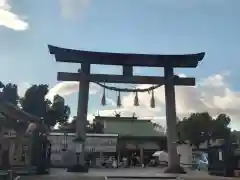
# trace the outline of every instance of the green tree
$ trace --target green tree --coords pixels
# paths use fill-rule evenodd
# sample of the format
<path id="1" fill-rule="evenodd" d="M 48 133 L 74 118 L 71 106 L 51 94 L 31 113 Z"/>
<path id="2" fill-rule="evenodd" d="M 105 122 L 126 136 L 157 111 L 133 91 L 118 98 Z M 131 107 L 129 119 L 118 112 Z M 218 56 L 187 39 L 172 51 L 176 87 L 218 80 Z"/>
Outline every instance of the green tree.
<path id="1" fill-rule="evenodd" d="M 76 116 L 74 116 L 72 121 L 71 122 L 67 122 L 60 124 L 59 129 L 64 132 L 75 133 L 76 131 Z"/>
<path id="2" fill-rule="evenodd" d="M 4 99 L 8 102 L 15 106 L 18 106 L 19 98 L 18 92 L 18 88 L 16 84 L 9 83 L 5 85 L 1 82 L 0 83 L 0 87 L 2 90 L 1 94 L 2 94 Z M 7 114 L 4 113 L 4 112 L 0 112 L 3 113 L 0 117 L 0 127 L 12 128 L 18 133 L 26 132 L 25 131 L 27 127 L 27 125 L 26 123 L 21 121 L 19 122 L 15 121 L 17 120 L 12 118 Z"/>
<path id="3" fill-rule="evenodd" d="M 231 121 L 230 117 L 225 114 L 221 114 L 219 115 L 218 115 L 214 122 L 212 126 L 212 138 L 214 139 L 221 138 L 225 138 L 229 136 L 230 136 L 231 132 L 230 128 L 227 126 L 229 125 Z"/>
<path id="4" fill-rule="evenodd" d="M 182 140 L 189 140 L 191 144 L 195 145 L 197 148 L 202 143 L 206 141 L 208 142 L 212 139 L 223 138 L 225 138 L 229 136 L 230 130 L 228 126 L 231 120 L 228 116 L 224 114 L 220 114 L 216 119 L 214 119 L 206 112 L 202 112 L 204 113 L 195 113 L 191 114 L 189 118 L 183 118 L 183 120 L 178 123 L 178 129 L 179 139 Z"/>
<path id="5" fill-rule="evenodd" d="M 5 100 L 6 100 L 12 104 L 16 106 L 18 105 L 19 97 L 18 92 L 18 88 L 16 84 L 9 83 L 5 85 L 1 84 L 4 85 L 1 87 L 3 87 L 2 91 L 4 94 L 4 96 Z"/>
<path id="6" fill-rule="evenodd" d="M 64 100 L 61 96 L 57 95 L 54 97 L 54 101 L 52 102 L 45 98 L 45 97 L 49 90 L 48 85 L 40 84 L 42 85 L 34 85 L 29 88 L 25 93 L 25 95 L 21 100 L 21 105 L 23 110 L 33 115 L 43 118 L 46 125 L 50 127 L 56 125 L 56 123 L 64 124 L 68 120 L 70 113 L 70 109 L 66 104 L 65 106 Z"/>
<path id="7" fill-rule="evenodd" d="M 95 133 L 100 134 L 104 133 L 104 125 L 99 121 L 94 120 L 92 126 L 92 132 Z"/>
<path id="8" fill-rule="evenodd" d="M 235 131 L 231 132 L 231 138 L 232 142 L 239 143 L 240 141 L 240 131 L 233 130 Z"/>
<path id="9" fill-rule="evenodd" d="M 157 123 L 152 123 L 154 130 L 159 131 L 160 131 L 164 130 L 163 126 Z"/>
<path id="10" fill-rule="evenodd" d="M 54 98 L 53 102 L 49 108 L 48 108 L 46 117 L 48 122 L 54 125 L 56 124 L 55 120 L 57 120 L 57 124 L 58 122 L 60 126 L 66 124 L 68 119 L 69 119 L 70 113 L 70 107 L 67 105 L 65 105 L 64 98 L 58 95 L 55 95 Z"/>
<path id="11" fill-rule="evenodd" d="M 21 100 L 21 105 L 23 110 L 33 115 L 40 117 L 45 117 L 46 113 L 49 108 L 51 104 L 51 102 L 50 101 L 45 99 L 45 97 L 48 92 L 48 85 L 44 85 L 42 84 L 40 85 L 33 85 L 28 89 L 26 91 L 24 96 Z"/>
<path id="12" fill-rule="evenodd" d="M 104 129 L 104 126 L 102 125 L 103 124 L 97 121 L 93 121 L 91 124 L 89 121 L 87 121 L 85 129 L 86 131 L 86 133 L 99 133 L 97 134 L 103 133 Z M 66 123 L 61 126 L 60 125 L 60 130 L 69 132 L 76 132 L 76 124 L 77 118 L 78 117 L 74 116 L 72 121 L 68 123 Z"/>

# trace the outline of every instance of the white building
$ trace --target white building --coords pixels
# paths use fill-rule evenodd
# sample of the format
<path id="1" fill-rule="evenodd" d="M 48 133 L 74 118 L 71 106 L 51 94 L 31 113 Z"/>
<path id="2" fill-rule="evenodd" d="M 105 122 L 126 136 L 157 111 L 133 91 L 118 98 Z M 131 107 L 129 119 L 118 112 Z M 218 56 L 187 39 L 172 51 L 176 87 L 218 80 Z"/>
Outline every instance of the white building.
<path id="1" fill-rule="evenodd" d="M 80 148 L 80 144 L 74 142 L 75 137 L 76 139 L 75 133 L 67 133 L 53 132 L 49 134 L 48 138 L 50 141 L 52 145 L 51 149 L 52 149 L 51 161 L 53 166 L 65 166 L 65 164 L 63 161 L 63 155 L 68 151 L 76 152 L 76 150 Z M 85 144 L 85 152 L 90 152 L 95 155 L 95 159 L 98 158 L 104 158 L 102 157 L 104 153 L 112 154 L 116 153 L 117 149 L 117 145 L 118 135 L 116 134 L 87 134 L 87 138 Z"/>

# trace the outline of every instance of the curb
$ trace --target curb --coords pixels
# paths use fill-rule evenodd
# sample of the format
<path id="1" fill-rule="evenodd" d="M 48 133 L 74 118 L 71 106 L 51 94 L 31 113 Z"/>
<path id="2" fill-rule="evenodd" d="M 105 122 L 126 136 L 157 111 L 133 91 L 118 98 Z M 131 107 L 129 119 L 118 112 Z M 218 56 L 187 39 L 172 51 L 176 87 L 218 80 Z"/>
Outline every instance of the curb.
<path id="1" fill-rule="evenodd" d="M 177 179 L 178 176 L 106 176 L 106 178 L 117 179 Z"/>

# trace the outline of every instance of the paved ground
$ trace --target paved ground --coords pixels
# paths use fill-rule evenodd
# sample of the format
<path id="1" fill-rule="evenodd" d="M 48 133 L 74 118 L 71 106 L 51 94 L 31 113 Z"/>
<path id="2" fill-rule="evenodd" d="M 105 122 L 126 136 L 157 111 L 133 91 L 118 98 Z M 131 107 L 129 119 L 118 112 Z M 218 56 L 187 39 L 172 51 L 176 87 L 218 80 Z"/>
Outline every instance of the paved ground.
<path id="1" fill-rule="evenodd" d="M 159 168 L 120 168 L 118 169 L 90 169 L 88 173 L 83 175 L 89 176 L 100 177 L 107 177 L 107 179 L 119 179 L 117 180 L 132 178 L 136 179 L 134 178 L 140 177 L 146 179 L 146 178 L 150 179 L 154 179 L 158 178 L 163 179 L 176 179 L 177 176 L 176 175 L 166 174 L 163 173 L 163 169 Z M 78 173 L 70 173 L 63 169 L 52 169 L 51 172 L 50 176 L 70 176 L 80 174 Z"/>
<path id="2" fill-rule="evenodd" d="M 84 174 L 80 173 L 72 173 L 66 172 L 66 169 L 52 169 L 50 174 L 49 175 L 39 176 L 34 176 L 22 177 L 21 180 L 33 180 L 31 179 L 37 180 L 41 180 L 45 179 L 49 180 L 54 179 L 61 180 L 66 179 L 70 180 L 70 179 L 74 180 L 75 179 L 81 179 L 80 175 L 81 176 L 84 176 L 84 180 L 87 180 L 87 177 L 91 176 L 96 178 L 96 180 L 106 180 L 104 179 L 115 180 L 126 180 L 130 179 L 128 177 L 136 179 L 138 176 L 145 179 L 150 179 L 148 180 L 155 179 L 157 177 L 161 179 L 176 179 L 176 175 L 165 174 L 163 173 L 163 169 L 159 168 L 121 168 L 117 169 L 90 169 L 88 173 Z"/>
<path id="3" fill-rule="evenodd" d="M 165 174 L 163 173 L 164 169 L 162 168 L 142 168 L 138 167 L 136 168 L 127 168 L 109 169 L 90 169 L 89 174 L 94 175 L 94 176 L 97 175 L 111 177 L 115 177 L 122 176 L 131 177 L 135 176 L 146 177 L 156 176 L 161 177 L 168 177 L 166 176 L 176 177 L 176 175 Z"/>
<path id="4" fill-rule="evenodd" d="M 145 178 L 143 179 L 139 178 L 141 179 L 126 178 L 119 178 L 117 179 L 113 178 L 107 178 L 107 180 L 156 180 L 156 178 L 154 179 Z M 173 178 L 166 179 L 168 178 L 164 179 L 165 180 L 176 180 L 176 178 L 172 179 Z"/>
<path id="5" fill-rule="evenodd" d="M 125 168 L 123 169 L 90 169 L 89 173 L 84 174 L 78 173 L 70 173 L 65 171 L 67 170 L 63 169 L 52 169 L 50 175 L 39 176 L 35 176 L 21 177 L 20 180 L 74 180 L 107 180 L 105 179 L 112 180 L 132 180 L 143 179 L 147 180 L 160 179 L 172 180 L 181 177 L 181 179 L 189 179 L 189 177 L 193 177 L 203 179 L 222 179 L 218 177 L 210 177 L 206 172 L 188 171 L 187 175 L 181 175 L 167 174 L 163 173 L 163 169 L 161 168 Z"/>

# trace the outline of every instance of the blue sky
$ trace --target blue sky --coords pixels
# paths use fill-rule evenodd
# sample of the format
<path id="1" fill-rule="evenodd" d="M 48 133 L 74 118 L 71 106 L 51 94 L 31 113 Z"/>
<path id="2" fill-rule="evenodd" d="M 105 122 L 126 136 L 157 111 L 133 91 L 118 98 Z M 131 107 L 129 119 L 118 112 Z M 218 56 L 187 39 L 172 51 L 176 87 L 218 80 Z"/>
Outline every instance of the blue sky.
<path id="1" fill-rule="evenodd" d="M 68 48 L 99 51 L 168 54 L 174 54 L 206 52 L 206 56 L 197 69 L 177 69 L 175 73 L 181 73 L 190 76 L 195 76 L 199 82 L 217 75 L 223 77 L 224 87 L 231 91 L 231 98 L 238 102 L 239 90 L 239 69 L 240 21 L 239 0 L 117 0 L 43 0 L 39 1 L 25 0 L 18 1 L 10 0 L 0 0 L 0 32 L 1 40 L 0 44 L 1 64 L 0 76 L 2 81 L 15 83 L 22 87 L 27 84 L 48 84 L 53 88 L 57 83 L 56 76 L 58 71 L 65 71 L 76 72 L 79 67 L 77 64 L 57 64 L 52 56 L 48 53 L 47 45 L 50 44 Z M 115 109 L 110 104 L 107 109 L 99 106 L 100 92 L 91 94 L 89 106 L 90 113 L 102 110 Z M 135 68 L 135 73 L 149 75 L 162 75 L 162 70 L 158 68 Z M 106 67 L 92 66 L 92 72 L 122 73 L 120 67 Z M 77 93 L 73 93 L 65 97 L 66 101 L 72 108 L 72 115 L 76 114 Z M 225 94 L 219 95 L 230 103 L 229 96 L 226 89 Z M 234 109 L 233 117 L 236 123 L 239 116 Z M 207 90 L 198 89 L 201 94 Z M 111 99 L 115 98 L 114 94 L 109 94 Z M 224 112 L 233 113 L 221 107 Z M 214 91 L 212 96 L 217 95 Z"/>

